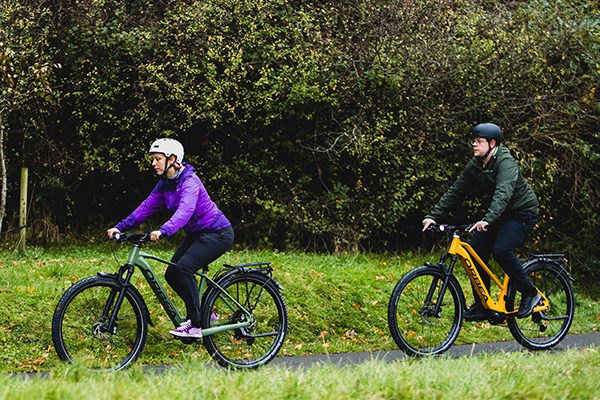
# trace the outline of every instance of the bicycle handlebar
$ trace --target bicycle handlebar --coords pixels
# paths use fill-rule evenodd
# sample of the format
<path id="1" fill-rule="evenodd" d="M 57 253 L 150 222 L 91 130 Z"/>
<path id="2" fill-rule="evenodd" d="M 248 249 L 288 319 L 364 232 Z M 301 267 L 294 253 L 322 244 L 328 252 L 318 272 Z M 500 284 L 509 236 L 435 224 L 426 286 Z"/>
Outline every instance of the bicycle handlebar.
<path id="1" fill-rule="evenodd" d="M 147 243 L 150 242 L 150 233 L 139 234 L 127 233 L 115 232 L 110 240 L 113 240 L 120 243 L 121 242 Z"/>
<path id="2" fill-rule="evenodd" d="M 436 232 L 447 233 L 450 235 L 454 234 L 456 232 L 469 232 L 471 228 L 472 228 L 474 224 L 459 225 L 441 224 L 431 224 L 426 230 L 431 230 Z"/>

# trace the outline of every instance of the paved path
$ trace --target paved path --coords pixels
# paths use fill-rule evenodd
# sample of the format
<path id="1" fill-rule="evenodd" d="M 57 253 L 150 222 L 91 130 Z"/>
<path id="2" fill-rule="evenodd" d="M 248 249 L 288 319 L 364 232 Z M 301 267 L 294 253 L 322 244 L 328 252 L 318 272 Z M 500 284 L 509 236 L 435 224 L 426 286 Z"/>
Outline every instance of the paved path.
<path id="1" fill-rule="evenodd" d="M 303 356 L 277 357 L 268 364 L 268 366 L 280 366 L 296 368 L 303 368 L 318 364 L 335 364 L 340 366 L 360 364 L 372 360 L 396 361 L 409 358 L 401 350 L 391 350 L 389 351 L 363 352 L 334 354 L 326 354 Z M 514 352 L 525 351 L 525 349 L 514 341 L 505 341 L 480 344 L 453 346 L 443 355 L 454 357 L 473 355 L 483 353 L 506 352 Z M 590 334 L 577 334 L 569 335 L 550 351 L 560 351 L 569 348 L 582 348 L 594 346 L 600 347 L 600 332 Z M 51 374 L 45 371 L 38 373 L 22 373 L 8 374 L 16 378 L 27 379 L 35 377 L 47 377 Z M 155 373 L 161 373 L 170 369 L 173 365 L 154 365 L 143 367 Z M 216 362 L 210 360 L 207 364 L 219 368 Z"/>
<path id="2" fill-rule="evenodd" d="M 372 360 L 376 359 L 388 361 L 395 361 L 409 358 L 402 351 L 398 350 L 353 353 L 284 357 L 277 357 L 268 365 L 279 365 L 293 367 L 308 367 L 314 364 L 321 363 L 330 363 L 340 365 L 350 365 L 363 363 Z M 452 346 L 444 355 L 455 357 L 465 356 L 483 353 L 504 352 L 515 352 L 526 351 L 526 349 L 514 341 L 508 341 L 468 345 Z M 593 346 L 600 347 L 600 333 L 594 333 L 590 334 L 577 334 L 569 335 L 550 351 L 560 351 L 569 348 L 583 348 Z"/>

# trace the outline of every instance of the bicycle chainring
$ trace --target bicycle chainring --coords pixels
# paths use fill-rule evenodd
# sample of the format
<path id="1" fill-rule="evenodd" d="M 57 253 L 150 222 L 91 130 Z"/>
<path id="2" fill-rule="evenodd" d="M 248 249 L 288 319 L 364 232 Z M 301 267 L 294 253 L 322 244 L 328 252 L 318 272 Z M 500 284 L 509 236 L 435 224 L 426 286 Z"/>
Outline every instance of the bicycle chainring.
<path id="1" fill-rule="evenodd" d="M 495 312 L 493 312 L 488 320 L 492 325 L 500 325 L 505 323 L 506 319 L 506 314 Z"/>

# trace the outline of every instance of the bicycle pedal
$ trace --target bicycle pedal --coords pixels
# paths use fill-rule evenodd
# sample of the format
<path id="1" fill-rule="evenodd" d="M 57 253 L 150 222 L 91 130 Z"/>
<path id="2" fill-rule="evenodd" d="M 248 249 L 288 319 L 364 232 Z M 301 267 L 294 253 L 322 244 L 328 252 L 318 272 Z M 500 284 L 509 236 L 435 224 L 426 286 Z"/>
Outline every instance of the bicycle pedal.
<path id="1" fill-rule="evenodd" d="M 191 344 L 195 343 L 199 338 L 187 338 L 183 337 L 181 338 L 176 338 L 179 340 L 183 343 L 188 345 Z"/>

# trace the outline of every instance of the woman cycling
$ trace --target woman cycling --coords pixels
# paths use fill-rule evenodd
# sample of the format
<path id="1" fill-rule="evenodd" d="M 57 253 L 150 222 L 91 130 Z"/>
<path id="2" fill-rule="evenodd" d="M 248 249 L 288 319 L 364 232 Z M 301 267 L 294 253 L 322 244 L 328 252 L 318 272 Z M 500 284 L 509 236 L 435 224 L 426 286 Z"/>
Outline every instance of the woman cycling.
<path id="1" fill-rule="evenodd" d="M 152 165 L 159 180 L 149 196 L 126 218 L 107 231 L 108 238 L 112 238 L 115 233 L 126 231 L 143 223 L 152 215 L 165 208 L 172 212 L 172 217 L 158 229 L 151 232 L 150 237 L 151 241 L 158 241 L 163 235 L 168 237 L 183 229 L 186 235 L 174 253 L 172 260 L 177 266 L 169 266 L 165 273 L 166 281 L 183 300 L 186 306 L 187 320 L 178 327 L 169 332 L 176 337 L 201 338 L 202 334 L 200 321 L 199 296 L 195 272 L 206 266 L 226 252 L 232 246 L 234 239 L 233 228 L 228 220 L 211 199 L 195 171 L 194 167 L 183 161 L 184 149 L 181 143 L 171 138 L 161 138 L 152 143 L 149 152 L 152 157 Z"/>
<path id="2" fill-rule="evenodd" d="M 442 217 L 457 206 L 469 193 L 480 197 L 487 208 L 486 215 L 470 229 L 476 231 L 469 243 L 485 263 L 491 255 L 495 259 L 509 277 L 511 281 L 522 294 L 522 300 L 516 316 L 520 318 L 529 316 L 541 297 L 524 271 L 521 263 L 515 254 L 515 249 L 521 245 L 537 223 L 539 203 L 535 194 L 526 180 L 522 175 L 519 167 L 507 148 L 499 146 L 502 140 L 502 131 L 497 125 L 490 123 L 476 125 L 471 136 L 474 156 L 468 163 L 460 176 L 442 197 L 430 213 L 422 222 L 425 230 L 438 219 Z M 475 303 L 465 312 L 465 321 L 480 321 L 489 318 L 490 311 L 483 306 L 481 300 L 475 295 Z M 482 279 L 489 291 L 490 285 L 490 277 L 482 272 Z"/>

